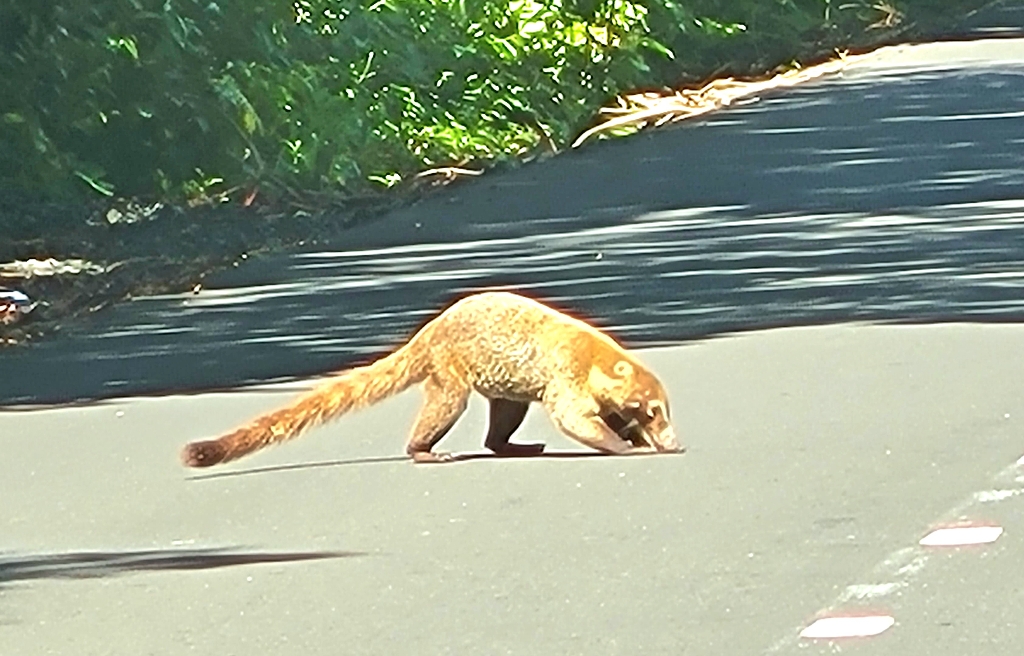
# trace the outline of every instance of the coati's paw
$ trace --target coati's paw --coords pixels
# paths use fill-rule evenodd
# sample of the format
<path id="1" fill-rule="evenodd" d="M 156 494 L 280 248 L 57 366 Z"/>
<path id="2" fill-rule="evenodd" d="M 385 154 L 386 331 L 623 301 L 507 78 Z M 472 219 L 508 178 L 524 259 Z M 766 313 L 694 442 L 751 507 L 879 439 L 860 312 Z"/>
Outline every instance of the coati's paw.
<path id="1" fill-rule="evenodd" d="M 449 452 L 415 451 L 410 454 L 414 462 L 423 464 L 432 463 L 439 463 L 452 462 L 456 459 L 453 454 Z"/>

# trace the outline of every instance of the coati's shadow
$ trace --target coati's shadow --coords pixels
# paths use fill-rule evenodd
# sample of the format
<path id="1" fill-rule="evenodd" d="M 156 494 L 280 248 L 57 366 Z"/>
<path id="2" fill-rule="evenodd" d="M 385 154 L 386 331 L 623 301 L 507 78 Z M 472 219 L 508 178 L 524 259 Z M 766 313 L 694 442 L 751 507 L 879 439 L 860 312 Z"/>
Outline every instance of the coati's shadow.
<path id="1" fill-rule="evenodd" d="M 406 455 L 381 456 L 362 458 L 269 466 L 243 470 L 229 471 L 189 476 L 187 480 L 197 481 L 286 471 L 378 463 L 408 461 L 417 466 L 430 467 L 447 465 L 477 460 L 531 460 L 600 458 L 615 457 L 596 451 L 548 451 L 540 454 L 522 455 L 499 455 L 489 451 L 451 453 L 452 458 L 446 462 L 416 464 Z M 628 456 L 633 459 L 638 456 Z"/>
<path id="2" fill-rule="evenodd" d="M 200 474 L 187 477 L 187 480 L 196 481 L 268 473 L 295 470 L 300 470 L 351 465 L 391 462 L 397 462 L 409 460 L 408 456 L 402 455 L 382 456 L 341 460 L 324 461 L 318 462 L 268 466 L 243 470 L 217 472 L 206 474 Z"/>
<path id="3" fill-rule="evenodd" d="M 602 458 L 608 458 L 609 454 L 593 451 L 548 451 L 538 454 L 498 454 L 488 451 L 453 453 L 450 463 L 464 462 L 475 460 L 535 460 L 558 459 L 576 459 L 597 457 Z"/>

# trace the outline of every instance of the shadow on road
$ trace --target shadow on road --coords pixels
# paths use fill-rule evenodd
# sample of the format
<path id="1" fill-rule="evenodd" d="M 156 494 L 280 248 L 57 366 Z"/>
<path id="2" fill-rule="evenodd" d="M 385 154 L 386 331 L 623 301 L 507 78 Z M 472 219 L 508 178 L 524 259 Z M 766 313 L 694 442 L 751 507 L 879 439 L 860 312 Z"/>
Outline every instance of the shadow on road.
<path id="1" fill-rule="evenodd" d="M 116 552 L 84 552 L 57 554 L 46 554 L 0 558 L 0 584 L 12 581 L 38 579 L 68 579 L 105 577 L 141 571 L 164 570 L 199 570 L 253 564 L 295 562 L 367 555 L 361 552 L 252 552 L 223 549 L 170 549 L 164 550 L 124 551 Z"/>
<path id="2" fill-rule="evenodd" d="M 397 462 L 407 460 L 409 456 L 401 455 L 386 456 L 339 460 L 271 466 L 235 471 L 229 471 L 191 476 L 187 480 L 197 481 L 268 473 L 295 470 L 303 470 L 350 465 L 390 462 Z"/>
<path id="3" fill-rule="evenodd" d="M 354 465 L 406 461 L 410 458 L 405 455 L 394 455 L 351 459 L 269 466 L 244 470 L 221 472 L 191 476 L 186 480 L 197 481 L 287 471 Z M 508 460 L 513 459 L 528 460 L 600 458 L 615 457 L 595 451 L 552 451 L 537 455 L 500 455 L 490 452 L 471 452 L 453 453 L 451 460 L 438 463 L 422 463 L 423 467 L 438 464 L 452 464 L 477 460 Z M 630 455 L 626 457 L 634 458 L 643 456 Z"/>
<path id="4" fill-rule="evenodd" d="M 0 405 L 45 404 L 81 400 L 220 389 L 341 370 L 388 352 L 456 297 L 485 287 L 512 287 L 582 316 L 631 346 L 669 343 L 768 327 L 862 321 L 1022 321 L 1024 277 L 1020 270 L 1024 237 L 1024 121 L 1019 120 L 1024 98 L 1024 39 L 1000 41 L 851 71 L 682 125 L 589 146 L 462 184 L 315 245 L 259 257 L 205 278 L 199 293 L 138 297 L 68 326 L 59 337 L 4 351 Z"/>

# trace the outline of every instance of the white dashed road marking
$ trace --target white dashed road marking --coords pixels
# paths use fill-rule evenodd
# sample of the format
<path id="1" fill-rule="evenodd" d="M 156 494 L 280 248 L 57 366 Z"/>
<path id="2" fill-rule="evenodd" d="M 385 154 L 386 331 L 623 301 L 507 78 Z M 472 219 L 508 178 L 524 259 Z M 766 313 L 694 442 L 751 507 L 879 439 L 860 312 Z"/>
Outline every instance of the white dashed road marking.
<path id="1" fill-rule="evenodd" d="M 1001 502 L 1024 494 L 1024 478 L 1020 470 L 1024 465 L 1023 455 L 1015 463 L 999 472 L 991 481 L 998 487 L 976 492 L 946 513 L 943 519 L 932 525 L 939 526 L 920 538 L 917 546 L 899 549 L 891 554 L 870 572 L 866 579 L 878 582 L 848 585 L 832 604 L 820 611 L 808 625 L 796 628 L 770 646 L 764 653 L 775 654 L 795 644 L 802 639 L 810 640 L 867 637 L 879 635 L 896 624 L 896 618 L 882 610 L 867 614 L 856 609 L 843 609 L 848 603 L 866 600 L 883 600 L 891 594 L 908 586 L 911 579 L 924 568 L 935 549 L 994 543 L 1003 533 L 1002 526 L 967 521 L 973 507 Z"/>
<path id="2" fill-rule="evenodd" d="M 933 531 L 920 540 L 919 544 L 923 546 L 961 546 L 993 543 L 1003 532 L 1002 526 L 965 526 L 942 528 Z"/>
<path id="3" fill-rule="evenodd" d="M 820 618 L 800 632 L 800 637 L 812 639 L 828 639 L 866 637 L 878 635 L 894 625 L 896 619 L 887 615 L 874 615 L 870 616 L 837 616 Z"/>

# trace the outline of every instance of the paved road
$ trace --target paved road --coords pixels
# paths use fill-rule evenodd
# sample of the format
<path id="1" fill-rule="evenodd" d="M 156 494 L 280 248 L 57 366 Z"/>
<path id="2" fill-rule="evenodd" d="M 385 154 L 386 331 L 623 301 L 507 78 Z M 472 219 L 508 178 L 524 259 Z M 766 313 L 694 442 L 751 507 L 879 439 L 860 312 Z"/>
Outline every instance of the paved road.
<path id="1" fill-rule="evenodd" d="M 960 324 L 890 327 L 850 325 L 768 331 L 641 353 L 665 377 L 688 454 L 640 458 L 552 457 L 530 460 L 479 459 L 449 465 L 417 466 L 396 457 L 420 400 L 415 390 L 320 429 L 306 438 L 219 469 L 193 473 L 178 466 L 176 452 L 185 441 L 214 434 L 294 396 L 297 384 L 261 391 L 128 399 L 85 407 L 0 413 L 3 559 L 0 569 L 0 653 L 11 656 L 142 654 L 757 654 L 834 653 L 836 645 L 859 654 L 1017 654 L 1024 635 L 1019 563 L 1024 554 L 1024 489 L 1016 462 L 1024 451 L 1024 399 L 1019 391 L 1024 328 Z M 896 622 L 877 637 L 832 643 L 798 637 L 817 617 L 866 610 Z M 1005 532 L 991 545 L 967 548 L 922 548 L 915 543 L 936 526 L 959 518 L 1001 526 Z M 477 402 L 446 442 L 457 451 L 479 449 L 484 409 Z M 522 431 L 558 450 L 573 450 L 535 410 Z"/>

